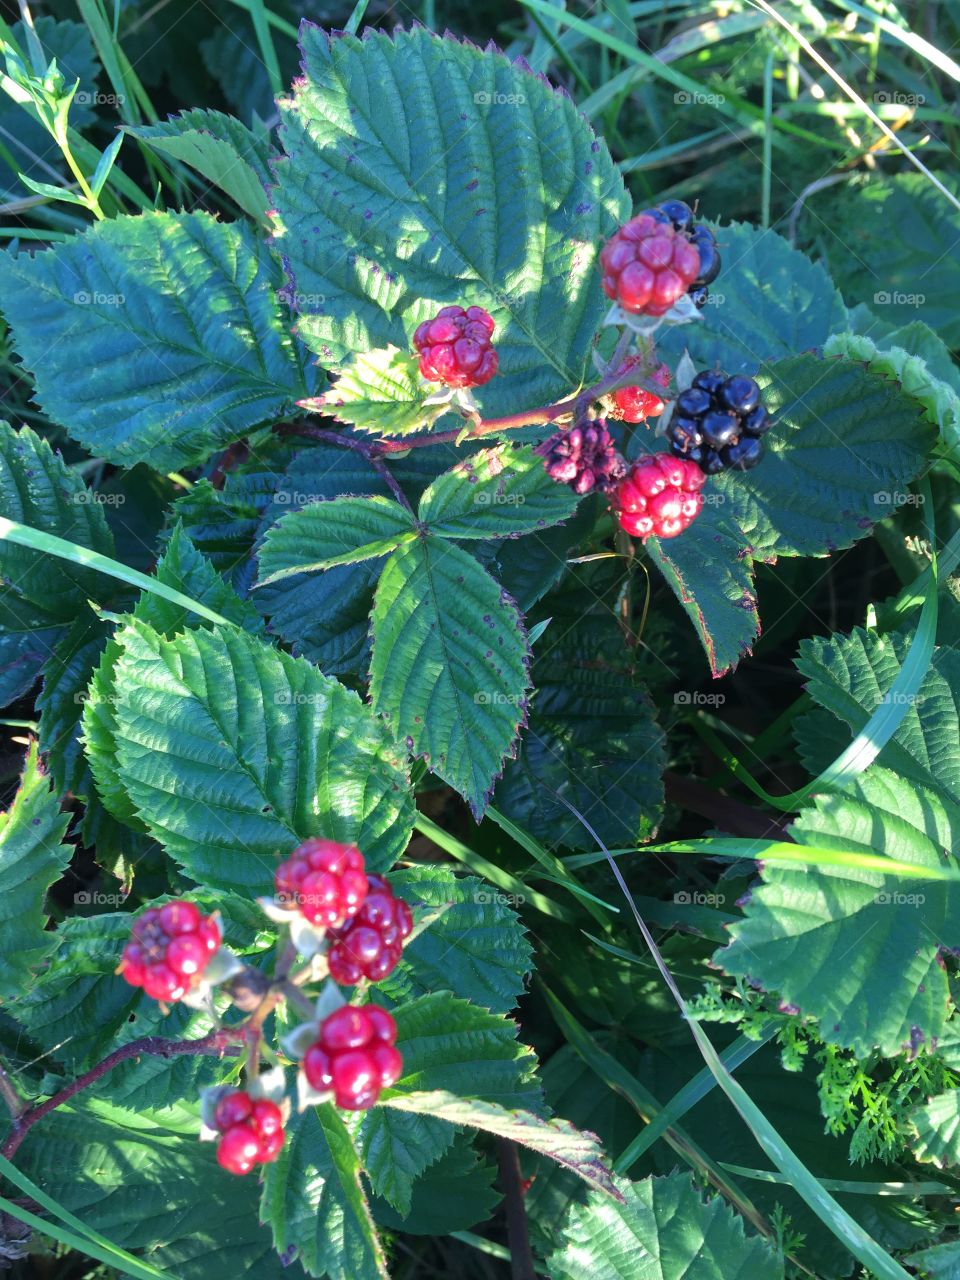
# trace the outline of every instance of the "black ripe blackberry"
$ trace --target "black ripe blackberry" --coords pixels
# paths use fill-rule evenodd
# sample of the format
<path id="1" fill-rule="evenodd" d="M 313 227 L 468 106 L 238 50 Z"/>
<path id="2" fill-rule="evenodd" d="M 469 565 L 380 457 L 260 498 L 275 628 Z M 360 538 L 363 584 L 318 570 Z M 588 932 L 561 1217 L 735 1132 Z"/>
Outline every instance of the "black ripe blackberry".
<path id="1" fill-rule="evenodd" d="M 652 212 L 659 220 L 670 223 L 676 232 L 684 235 L 697 250 L 700 260 L 700 267 L 697 277 L 686 291 L 696 306 L 702 308 L 708 298 L 708 287 L 716 278 L 721 268 L 721 261 L 714 233 L 705 225 L 694 222 L 694 212 L 685 202 L 671 199 L 660 203 Z"/>
<path id="2" fill-rule="evenodd" d="M 772 420 L 762 404 L 759 386 L 754 379 L 738 374 L 726 378 L 722 373 L 707 370 L 697 374 L 690 387 L 679 394 L 667 432 L 670 448 L 674 456 L 695 462 L 709 476 L 730 469 L 749 470 L 759 462 L 763 454 L 762 438 L 772 425 Z"/>

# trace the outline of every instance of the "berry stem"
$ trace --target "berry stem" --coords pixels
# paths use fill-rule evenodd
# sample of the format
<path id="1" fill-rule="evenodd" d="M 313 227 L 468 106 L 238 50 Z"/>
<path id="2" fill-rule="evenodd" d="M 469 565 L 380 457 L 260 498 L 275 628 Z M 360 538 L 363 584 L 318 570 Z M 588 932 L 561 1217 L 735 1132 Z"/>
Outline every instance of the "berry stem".
<path id="1" fill-rule="evenodd" d="M 277 429 L 280 434 L 301 436 L 351 449 L 363 455 L 385 480 L 398 500 L 410 511 L 410 504 L 403 495 L 395 479 L 380 459 L 386 455 L 405 452 L 414 448 L 459 442 L 530 425 L 554 422 L 568 416 L 583 417 L 591 403 L 624 386 L 637 386 L 661 398 L 665 388 L 651 380 L 638 377 L 635 371 L 609 372 L 596 383 L 561 401 L 497 418 L 485 419 L 475 418 L 469 425 L 453 430 L 412 436 L 397 440 L 383 439 L 367 442 L 302 421 L 279 425 Z M 632 336 L 628 331 L 621 338 L 621 344 L 626 337 L 628 346 Z"/>
<path id="2" fill-rule="evenodd" d="M 154 1036 L 133 1041 L 113 1052 L 44 1102 L 31 1106 L 15 1117 L 11 1129 L 0 1150 L 0 1154 L 10 1159 L 33 1126 L 41 1119 L 107 1074 L 120 1063 L 145 1054 L 165 1058 L 187 1055 L 194 1056 L 218 1056 L 237 1051 L 236 1041 L 246 1039 L 247 1027 L 217 1029 L 199 1040 L 175 1040 Z"/>
<path id="3" fill-rule="evenodd" d="M 500 1181 L 504 1196 L 508 1240 L 511 1258 L 511 1268 L 513 1280 L 536 1280 L 536 1271 L 530 1244 L 528 1227 L 523 1195 L 523 1184 L 516 1144 L 506 1139 L 499 1139 L 497 1144 Z"/>
<path id="4" fill-rule="evenodd" d="M 294 981 L 287 979 L 283 985 L 283 993 L 286 998 L 311 1020 L 315 1019 L 316 1013 L 314 1002 L 301 991 Z"/>

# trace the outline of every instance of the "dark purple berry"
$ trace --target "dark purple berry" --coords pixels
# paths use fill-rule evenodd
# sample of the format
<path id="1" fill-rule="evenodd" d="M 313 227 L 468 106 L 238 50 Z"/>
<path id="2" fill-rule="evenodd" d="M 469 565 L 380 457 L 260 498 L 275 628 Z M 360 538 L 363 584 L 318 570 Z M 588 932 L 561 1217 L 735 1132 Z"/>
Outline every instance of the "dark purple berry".
<path id="1" fill-rule="evenodd" d="M 677 412 L 686 416 L 697 417 L 708 411 L 712 406 L 712 396 L 702 388 L 691 386 L 679 394 L 676 404 Z"/>
<path id="2" fill-rule="evenodd" d="M 707 474 L 714 474 L 729 468 L 747 470 L 758 463 L 763 453 L 762 437 L 773 424 L 761 400 L 759 386 L 753 378 L 740 374 L 727 377 L 717 370 L 705 370 L 695 375 L 690 387 L 677 397 L 677 413 L 669 425 L 667 435 L 673 455 L 696 461 Z"/>
<path id="3" fill-rule="evenodd" d="M 764 449 L 762 441 L 754 437 L 743 435 L 737 443 L 729 446 L 722 451 L 722 458 L 725 465 L 733 469 L 748 470 L 755 466 L 761 459 Z"/>
<path id="4" fill-rule="evenodd" d="M 740 427 L 739 420 L 734 413 L 712 410 L 703 415 L 699 422 L 704 439 L 709 446 L 715 449 L 719 449 L 729 444 L 738 437 Z"/>
<path id="5" fill-rule="evenodd" d="M 772 420 L 764 407 L 759 405 L 742 419 L 742 433 L 749 436 L 760 437 L 766 433 L 772 425 Z"/>
<path id="6" fill-rule="evenodd" d="M 753 379 L 743 375 L 733 375 L 724 382 L 718 389 L 718 398 L 723 405 L 738 415 L 743 416 L 753 411 L 759 405 L 760 393 L 759 386 Z"/>
<path id="7" fill-rule="evenodd" d="M 704 370 L 695 375 L 692 384 L 693 387 L 703 389 L 709 393 L 713 394 L 725 379 L 723 374 L 714 370 Z"/>
<path id="8" fill-rule="evenodd" d="M 697 279 L 691 289 L 710 284 L 715 280 L 721 268 L 721 258 L 712 235 L 707 239 L 693 241 L 700 255 L 700 272 Z"/>
<path id="9" fill-rule="evenodd" d="M 699 446 L 704 441 L 698 423 L 695 419 L 682 416 L 677 416 L 672 419 L 667 433 L 671 443 L 675 443 L 684 449 Z"/>
<path id="10" fill-rule="evenodd" d="M 692 209 L 684 202 L 675 198 L 659 203 L 658 209 L 669 219 L 676 231 L 687 231 L 692 227 L 694 215 Z"/>

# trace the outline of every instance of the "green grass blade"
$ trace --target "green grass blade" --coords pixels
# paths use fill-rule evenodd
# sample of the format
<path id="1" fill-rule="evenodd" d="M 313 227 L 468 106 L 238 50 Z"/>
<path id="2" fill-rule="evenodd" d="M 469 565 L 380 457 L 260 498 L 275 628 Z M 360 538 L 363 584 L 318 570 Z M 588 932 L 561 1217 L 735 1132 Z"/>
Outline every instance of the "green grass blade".
<path id="1" fill-rule="evenodd" d="M 617 1173 L 626 1174 L 636 1161 L 680 1119 L 717 1086 L 717 1080 L 706 1066 L 673 1096 L 660 1113 L 624 1150 L 615 1162 L 614 1168 Z M 777 1027 L 773 1022 L 763 1028 L 755 1040 L 742 1035 L 719 1056 L 727 1071 L 733 1071 L 755 1053 L 777 1033 Z M 730 1168 L 721 1162 L 722 1167 Z"/>
<path id="2" fill-rule="evenodd" d="M 956 1188 L 940 1182 L 920 1182 L 914 1183 L 892 1182 L 875 1182 L 820 1178 L 821 1185 L 831 1190 L 846 1194 L 860 1194 L 873 1196 L 904 1197 L 913 1198 L 928 1195 L 956 1195 Z M 746 1178 L 777 1184 L 789 1185 L 788 1178 L 775 1173 L 721 1162 L 723 1168 Z"/>
<path id="3" fill-rule="evenodd" d="M 264 12 L 268 23 L 278 32 L 294 41 L 298 40 L 298 32 L 296 26 L 264 7 Z M 230 0 L 236 7 L 240 8 L 252 16 L 254 7 L 258 0 Z M 262 8 L 262 0 L 259 0 Z"/>
<path id="4" fill-rule="evenodd" d="M 637 1078 L 615 1058 L 597 1045 L 594 1039 L 549 988 L 541 982 L 540 987 L 544 994 L 553 1017 L 568 1043 L 607 1087 L 624 1097 L 641 1117 L 649 1122 L 661 1117 L 665 1109 Z M 704 1173 L 722 1194 L 764 1235 L 771 1236 L 771 1228 L 747 1194 L 724 1174 L 720 1165 L 716 1162 L 682 1130 L 673 1124 L 664 1127 L 664 1138 L 693 1167 Z"/>
<path id="5" fill-rule="evenodd" d="M 520 0 L 524 7 L 552 18 L 609 49 L 650 74 L 667 81 L 677 89 L 696 95 L 704 93 L 704 86 L 674 68 L 619 38 L 566 11 L 560 11 L 543 0 Z M 716 110 L 741 124 L 748 124 L 758 131 L 762 128 L 763 114 L 761 109 L 727 91 L 716 105 Z M 816 146 L 846 153 L 850 150 L 847 145 L 831 141 L 774 116 L 773 123 L 778 132 L 800 138 Z M 784 140 L 779 138 L 776 145 L 782 145 Z"/>
<path id="6" fill-rule="evenodd" d="M 842 788 L 871 764 L 894 735 L 915 700 L 933 658 L 939 612 L 938 587 L 938 566 L 932 511 L 934 507 L 928 479 L 921 487 L 931 555 L 930 570 L 924 577 L 926 585 L 924 602 L 915 634 L 901 668 L 882 701 L 848 747 L 819 776 L 799 790 L 780 797 L 771 795 L 754 779 L 751 773 L 703 721 L 702 717 L 696 717 L 690 722 L 730 772 L 760 799 L 784 812 L 794 812 L 813 792 Z"/>
<path id="7" fill-rule="evenodd" d="M 653 937 L 640 914 L 615 859 L 610 857 L 609 864 L 634 917 L 648 950 L 690 1030 L 707 1067 L 739 1114 L 770 1161 L 840 1242 L 879 1280 L 909 1280 L 908 1273 L 843 1208 L 802 1162 L 724 1065 L 705 1032 L 690 1011 Z M 604 845 L 588 822 L 564 801 L 576 815 L 600 848 Z"/>
<path id="8" fill-rule="evenodd" d="M 105 1248 L 85 1234 L 77 1235 L 55 1222 L 41 1218 L 9 1200 L 0 1196 L 0 1208 L 15 1218 L 30 1226 L 36 1231 L 86 1255 L 108 1264 L 136 1280 L 177 1280 L 168 1272 L 162 1272 L 148 1264 L 142 1263 L 136 1258 L 108 1242 Z"/>
<path id="9" fill-rule="evenodd" d="M 153 593 L 214 623 L 229 626 L 229 621 L 202 604 L 144 574 L 102 554 L 40 530 L 0 517 L 0 541 L 4 540 L 70 561 L 98 571 L 134 587 Z"/>
<path id="10" fill-rule="evenodd" d="M 282 76 L 265 5 L 263 0 L 250 0 L 249 11 L 265 68 L 267 73 L 273 95 L 277 97 L 283 93 L 284 87 Z"/>
<path id="11" fill-rule="evenodd" d="M 931 881 L 960 882 L 960 868 L 924 866 L 880 855 L 860 853 L 856 851 L 824 848 L 784 841 L 719 837 L 704 837 L 691 840 L 644 846 L 643 852 L 678 854 L 702 854 L 731 859 L 748 858 L 781 865 L 797 864 L 815 867 L 826 866 L 878 872 L 907 879 Z"/>
<path id="12" fill-rule="evenodd" d="M 582 902 L 593 917 L 601 924 L 607 923 L 604 912 L 595 905 L 601 901 L 584 889 L 565 863 L 558 857 L 547 850 L 536 839 L 492 805 L 486 810 L 486 816 L 492 820 L 511 838 L 535 858 L 555 882 L 560 884 Z M 609 910 L 617 911 L 620 909 L 603 904 Z"/>
<path id="13" fill-rule="evenodd" d="M 570 921 L 576 918 L 570 910 L 527 886 L 524 882 L 477 853 L 464 843 L 448 833 L 424 814 L 418 812 L 414 825 L 416 830 L 430 839 L 439 847 L 477 874 L 519 900 L 528 903 L 547 915 L 557 919 Z"/>

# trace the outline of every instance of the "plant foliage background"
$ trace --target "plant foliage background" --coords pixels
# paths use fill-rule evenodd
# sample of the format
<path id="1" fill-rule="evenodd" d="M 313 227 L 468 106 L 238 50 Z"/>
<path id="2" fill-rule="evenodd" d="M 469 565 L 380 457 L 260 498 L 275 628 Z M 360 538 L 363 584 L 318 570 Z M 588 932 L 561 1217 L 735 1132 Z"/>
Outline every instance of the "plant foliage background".
<path id="1" fill-rule="evenodd" d="M 377 997 L 395 1012 L 406 1066 L 385 1104 L 357 1116 L 326 1105 L 295 1115 L 283 1154 L 261 1179 L 229 1180 L 197 1138 L 200 1089 L 237 1073 L 230 1059 L 146 1056 L 126 1060 L 38 1122 L 0 1172 L 0 1256 L 17 1276 L 329 1277 L 528 1276 L 685 1280 L 959 1275 L 960 1043 L 956 1018 L 960 816 L 957 241 L 955 12 L 948 6 L 792 6 L 506 3 L 400 6 L 232 2 L 218 7 L 56 0 L 0 28 L 6 62 L 1 109 L 0 681 L 5 809 L 0 826 L 0 1090 L 6 1102 L 43 1100 L 142 1036 L 196 1039 L 212 1030 L 208 1013 L 178 1006 L 167 1015 L 115 974 L 133 910 L 180 893 L 223 915 L 227 945 L 256 969 L 274 964 L 278 933 L 253 901 L 270 890 L 275 861 L 313 834 L 354 842 L 425 922 Z M 596 256 L 619 222 L 668 194 L 695 202 L 716 233 L 725 265 L 700 322 L 658 339 L 663 358 L 755 375 L 778 422 L 758 470 L 714 479 L 704 512 L 683 536 L 625 557 L 604 502 L 552 482 L 535 451 L 544 425 L 459 440 L 463 420 L 433 411 L 403 358 L 415 327 L 448 303 L 484 306 L 496 320 L 501 375 L 476 393 L 484 420 L 559 401 L 594 379 L 595 337 L 607 310 Z"/>

